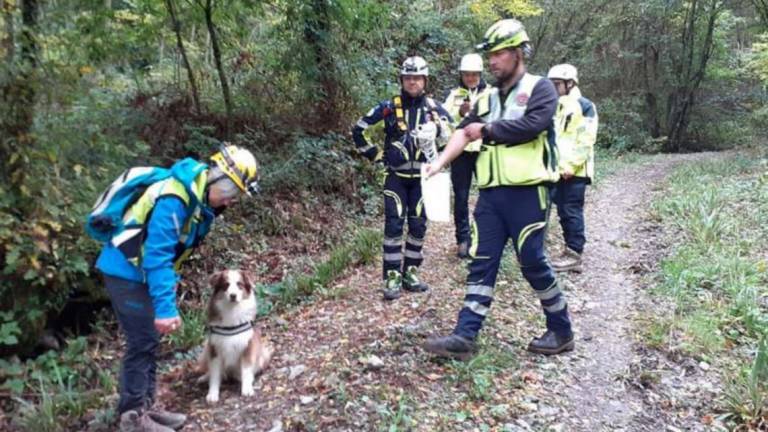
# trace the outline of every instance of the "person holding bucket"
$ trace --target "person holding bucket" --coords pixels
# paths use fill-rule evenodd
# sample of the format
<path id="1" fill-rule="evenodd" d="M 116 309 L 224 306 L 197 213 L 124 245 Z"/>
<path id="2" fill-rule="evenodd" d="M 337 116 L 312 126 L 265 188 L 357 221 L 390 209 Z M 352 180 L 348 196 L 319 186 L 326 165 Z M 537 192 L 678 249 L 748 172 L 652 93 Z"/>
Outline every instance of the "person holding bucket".
<path id="1" fill-rule="evenodd" d="M 451 164 L 450 175 L 454 193 L 454 219 L 457 248 L 457 257 L 462 258 L 469 258 L 470 229 L 468 199 L 473 176 L 475 172 L 475 165 L 482 140 L 474 140 L 464 150 Z M 459 121 L 469 114 L 472 105 L 482 95 L 486 94 L 490 89 L 482 78 L 483 66 L 483 60 L 479 54 L 471 53 L 463 56 L 459 64 L 460 81 L 459 86 L 452 90 L 447 97 L 443 105 L 456 121 Z"/>
<path id="2" fill-rule="evenodd" d="M 399 298 L 403 289 L 410 292 L 423 292 L 428 290 L 428 286 L 418 278 L 418 269 L 423 260 L 422 249 L 426 232 L 426 217 L 422 200 L 421 177 L 421 164 L 427 160 L 425 153 L 419 144 L 444 143 L 450 134 L 451 116 L 444 108 L 425 95 L 429 74 L 428 64 L 422 57 L 414 56 L 405 59 L 400 70 L 401 93 L 390 100 L 380 102 L 358 121 L 351 131 L 358 152 L 380 166 L 380 170 L 385 173 L 384 188 L 385 218 L 383 249 L 383 296 L 386 301 Z M 368 128 L 383 121 L 385 133 L 383 155 L 378 147 L 370 142 L 365 133 Z M 407 217 L 408 235 L 404 240 L 404 228 Z M 432 137 L 424 136 L 431 130 Z M 434 148 L 429 153 L 437 153 Z"/>
<path id="3" fill-rule="evenodd" d="M 527 73 L 524 61 L 532 49 L 523 25 L 513 18 L 496 22 L 486 33 L 484 42 L 478 47 L 488 52 L 490 70 L 496 79 L 496 87 L 478 101 L 453 135 L 437 162 L 425 167 L 425 175 L 432 175 L 460 154 L 469 142 L 482 138 L 483 142 L 477 161 L 477 174 L 479 197 L 474 213 L 475 226 L 470 253 L 472 258 L 465 297 L 454 331 L 448 336 L 428 338 L 423 349 L 440 356 L 466 360 L 476 352 L 476 339 L 491 305 L 498 270 L 506 244 L 512 240 L 522 273 L 540 300 L 546 319 L 547 331 L 541 336 L 533 339 L 528 346 L 528 351 L 549 355 L 574 349 L 574 339 L 565 298 L 545 254 L 544 241 L 550 205 L 550 189 L 558 177 L 553 119 L 558 101 L 558 94 L 552 82 L 545 78 Z"/>

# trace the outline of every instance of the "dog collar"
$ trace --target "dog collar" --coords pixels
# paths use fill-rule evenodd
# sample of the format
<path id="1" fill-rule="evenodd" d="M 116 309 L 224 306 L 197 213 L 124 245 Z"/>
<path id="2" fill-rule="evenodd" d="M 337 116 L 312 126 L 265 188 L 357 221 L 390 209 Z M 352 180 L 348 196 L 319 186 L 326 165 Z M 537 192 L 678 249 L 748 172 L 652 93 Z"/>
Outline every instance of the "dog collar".
<path id="1" fill-rule="evenodd" d="M 248 321 L 241 324 L 233 326 L 214 326 L 212 325 L 207 327 L 207 330 L 212 334 L 224 336 L 232 336 L 237 335 L 252 329 L 254 326 L 254 321 Z"/>

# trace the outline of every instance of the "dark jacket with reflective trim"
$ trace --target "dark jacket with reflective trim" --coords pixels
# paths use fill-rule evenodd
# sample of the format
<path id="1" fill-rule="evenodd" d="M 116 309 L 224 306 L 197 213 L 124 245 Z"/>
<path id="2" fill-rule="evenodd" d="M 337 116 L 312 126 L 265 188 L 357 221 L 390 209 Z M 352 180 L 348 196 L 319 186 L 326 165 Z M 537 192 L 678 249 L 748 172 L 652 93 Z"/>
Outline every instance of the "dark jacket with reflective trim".
<path id="1" fill-rule="evenodd" d="M 351 131 L 358 152 L 373 161 L 377 158 L 379 151 L 376 145 L 370 143 L 364 132 L 371 126 L 384 120 L 384 139 L 383 160 L 389 170 L 394 172 L 402 177 L 419 177 L 421 163 L 427 160 L 412 138 L 410 133 L 417 125 L 426 123 L 432 116 L 433 110 L 440 117 L 444 117 L 452 121 L 450 114 L 437 102 L 429 103 L 426 95 L 414 98 L 403 92 L 401 95 L 404 120 L 408 131 L 403 131 L 398 124 L 394 102 L 390 100 L 380 102 L 358 121 Z"/>
<path id="2" fill-rule="evenodd" d="M 553 127 L 553 118 L 557 107 L 558 93 L 549 79 L 541 79 L 535 86 L 528 102 L 525 114 L 520 120 L 501 120 L 495 121 L 489 133 L 483 140 L 484 144 L 497 143 L 495 144 L 513 145 L 525 143 L 533 139 L 542 131 Z M 477 105 L 474 105 L 472 110 L 461 122 L 457 128 L 462 128 L 469 124 L 477 122 L 484 122 L 477 113 Z M 502 95 L 503 101 L 506 95 Z"/>

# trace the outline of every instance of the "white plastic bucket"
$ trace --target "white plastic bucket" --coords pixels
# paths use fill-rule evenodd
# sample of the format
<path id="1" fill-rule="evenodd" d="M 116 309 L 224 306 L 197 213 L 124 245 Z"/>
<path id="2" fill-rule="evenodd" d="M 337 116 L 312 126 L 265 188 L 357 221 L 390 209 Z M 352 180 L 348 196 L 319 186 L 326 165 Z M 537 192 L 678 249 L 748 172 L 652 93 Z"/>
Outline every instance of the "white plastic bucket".
<path id="1" fill-rule="evenodd" d="M 428 220 L 438 222 L 450 222 L 451 218 L 451 213 L 450 208 L 451 186 L 450 173 L 445 171 L 438 172 L 427 180 L 422 168 L 421 186 L 422 188 L 422 193 L 425 209 Z"/>

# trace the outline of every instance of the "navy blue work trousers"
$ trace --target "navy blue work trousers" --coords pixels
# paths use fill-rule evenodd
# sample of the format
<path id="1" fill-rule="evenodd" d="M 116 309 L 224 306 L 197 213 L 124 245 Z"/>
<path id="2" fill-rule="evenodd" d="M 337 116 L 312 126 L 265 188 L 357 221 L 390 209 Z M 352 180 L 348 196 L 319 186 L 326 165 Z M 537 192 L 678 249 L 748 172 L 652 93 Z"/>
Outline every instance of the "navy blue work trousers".
<path id="1" fill-rule="evenodd" d="M 154 326 L 154 311 L 147 285 L 119 278 L 104 275 L 104 282 L 112 303 L 113 308 L 125 341 L 125 352 L 122 361 L 119 378 L 119 391 L 118 414 L 131 410 L 142 410 L 152 406 L 155 397 L 156 377 L 156 355 L 159 344 L 159 334 Z"/>
<path id="2" fill-rule="evenodd" d="M 580 254 L 583 252 L 586 241 L 585 234 L 584 209 L 585 193 L 588 180 L 584 178 L 574 177 L 568 180 L 561 180 L 557 183 L 554 195 L 554 202 L 557 207 L 557 211 L 565 242 L 568 248 Z"/>
<path id="3" fill-rule="evenodd" d="M 545 254 L 544 244 L 550 200 L 550 189 L 546 186 L 503 186 L 481 189 L 474 213 L 474 230 L 470 252 L 472 258 L 463 308 L 459 312 L 458 320 L 454 333 L 473 340 L 480 330 L 493 300 L 493 293 L 503 252 L 508 241 L 512 240 L 522 274 L 534 290 L 540 301 L 545 315 L 547 328 L 563 335 L 571 335 L 571 325 L 566 302 Z"/>
<path id="4" fill-rule="evenodd" d="M 454 209 L 453 213 L 455 226 L 455 235 L 457 244 L 470 241 L 470 234 L 469 211 L 468 201 L 473 175 L 475 174 L 478 152 L 470 152 L 464 151 L 451 163 L 451 179 L 454 195 Z"/>
<path id="5" fill-rule="evenodd" d="M 383 253 L 383 278 L 387 278 L 387 271 L 394 270 L 400 272 L 411 266 L 420 266 L 423 260 L 422 249 L 426 232 L 426 216 L 423 204 L 420 178 L 406 178 L 400 177 L 391 172 L 386 178 L 384 188 L 385 218 Z M 404 240 L 404 227 L 407 218 L 408 232 L 407 236 Z"/>

